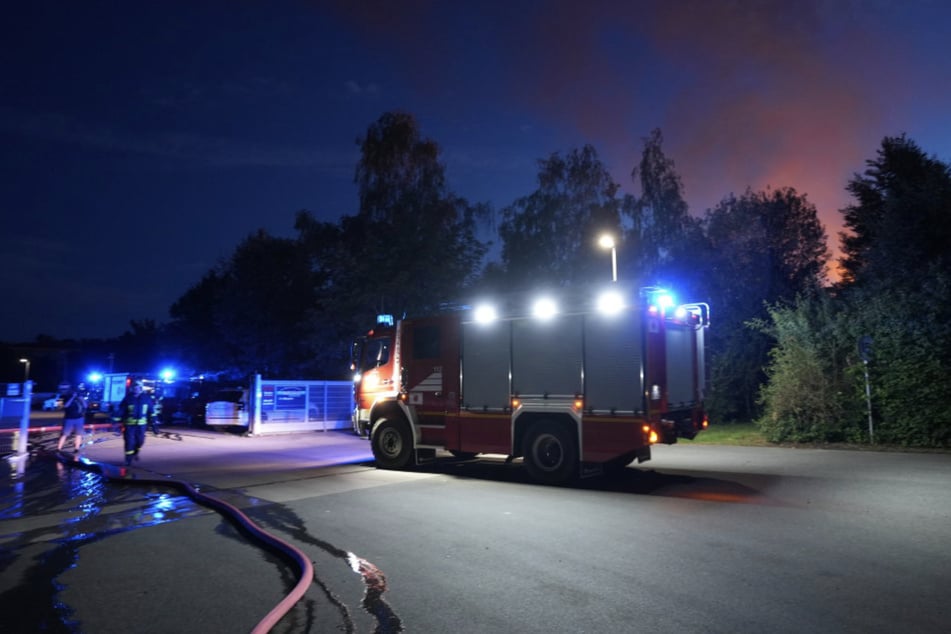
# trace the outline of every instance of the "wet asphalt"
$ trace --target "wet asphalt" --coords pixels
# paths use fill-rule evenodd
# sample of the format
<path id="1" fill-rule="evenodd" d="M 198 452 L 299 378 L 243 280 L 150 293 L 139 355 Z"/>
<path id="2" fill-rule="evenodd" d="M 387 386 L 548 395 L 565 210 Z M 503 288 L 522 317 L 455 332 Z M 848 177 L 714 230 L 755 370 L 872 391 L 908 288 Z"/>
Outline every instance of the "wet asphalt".
<path id="1" fill-rule="evenodd" d="M 295 481 L 301 473 L 312 473 L 315 467 L 356 464 L 371 458 L 367 441 L 339 431 L 248 437 L 226 431 L 166 427 L 159 436 L 149 433 L 138 462 L 124 471 L 122 437 L 110 428 L 89 435 L 80 454 L 56 452 L 56 431 L 30 435 L 30 458 L 20 474 L 6 460 L 0 497 L 0 629 L 4 632 L 79 632 L 248 631 L 284 597 L 297 581 L 297 569 L 286 555 L 254 540 L 240 521 L 194 500 L 178 483 L 186 483 L 204 494 L 232 505 L 265 531 L 269 525 L 292 535 L 297 521 L 287 507 L 245 493 L 257 486 Z M 353 630 L 358 619 L 331 593 L 324 594 L 337 618 L 325 621 L 329 631 Z M 329 544 L 315 544 L 341 565 L 334 566 L 354 577 L 349 554 Z M 298 632 L 314 602 L 273 630 Z M 356 584 L 356 605 L 367 598 L 367 584 Z M 380 600 L 375 607 L 386 620 L 386 604 Z M 354 581 L 336 581 L 334 587 L 354 585 Z"/>
<path id="2" fill-rule="evenodd" d="M 171 482 L 172 475 L 238 507 L 257 524 L 305 549 L 314 566 L 313 587 L 273 632 L 439 632 L 470 633 L 632 632 L 721 633 L 948 632 L 951 619 L 946 598 L 951 582 L 951 461 L 947 454 L 689 445 L 657 446 L 653 460 L 611 479 L 590 478 L 562 488 L 530 484 L 523 468 L 497 457 L 465 461 L 443 461 L 400 472 L 373 469 L 366 441 L 344 432 L 253 438 L 183 430 L 168 435 L 149 439 L 130 477 L 112 479 L 49 454 L 50 439 L 36 443 L 34 457 L 21 479 L 5 479 L 0 497 L 0 632 L 249 632 L 297 581 L 295 567 L 278 554 L 254 544 L 239 526 L 182 494 Z M 121 439 L 104 431 L 83 454 L 98 465 L 122 463 Z"/>

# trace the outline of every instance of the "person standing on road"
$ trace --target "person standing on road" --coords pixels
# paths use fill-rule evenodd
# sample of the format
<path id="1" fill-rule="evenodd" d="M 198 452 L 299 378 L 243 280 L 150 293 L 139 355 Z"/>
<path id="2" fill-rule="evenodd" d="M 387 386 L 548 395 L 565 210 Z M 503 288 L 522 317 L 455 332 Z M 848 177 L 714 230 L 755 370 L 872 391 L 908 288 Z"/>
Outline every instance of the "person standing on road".
<path id="1" fill-rule="evenodd" d="M 82 446 L 84 435 L 84 418 L 86 410 L 86 403 L 81 393 L 77 390 L 70 388 L 68 392 L 65 396 L 64 405 L 64 417 L 62 427 L 62 431 L 58 441 L 58 451 L 62 451 L 66 440 L 69 435 L 73 433 L 74 439 L 74 452 L 79 453 Z"/>
<path id="2" fill-rule="evenodd" d="M 154 416 L 154 405 L 151 396 L 145 392 L 141 381 L 135 381 L 132 386 L 131 391 L 127 393 L 117 408 L 115 420 L 122 424 L 124 443 L 124 454 L 126 466 L 130 466 L 133 460 L 138 460 L 138 454 L 145 441 L 146 426 Z"/>

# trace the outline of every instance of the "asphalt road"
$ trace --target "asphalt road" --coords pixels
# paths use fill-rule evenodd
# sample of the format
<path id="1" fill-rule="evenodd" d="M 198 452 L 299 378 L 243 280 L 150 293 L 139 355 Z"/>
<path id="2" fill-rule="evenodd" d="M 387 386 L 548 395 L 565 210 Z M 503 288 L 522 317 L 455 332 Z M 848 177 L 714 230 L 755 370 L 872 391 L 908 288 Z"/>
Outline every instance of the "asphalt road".
<path id="1" fill-rule="evenodd" d="M 565 488 L 530 484 L 523 469 L 498 459 L 435 463 L 405 472 L 378 471 L 362 459 L 343 464 L 297 465 L 280 472 L 248 472 L 237 459 L 230 469 L 181 462 L 191 482 L 207 482 L 205 490 L 241 507 L 257 524 L 303 549 L 315 564 L 315 580 L 306 598 L 273 631 L 278 632 L 948 632 L 951 625 L 951 455 L 708 446 L 684 444 L 655 448 L 654 459 L 614 479 L 590 478 Z M 294 585 L 294 569 L 275 554 L 260 549 L 230 522 L 168 487 L 115 482 L 41 458 L 17 487 L 25 513 L 7 512 L 0 528 L 4 570 L 0 587 L 0 631 L 36 631 L 40 618 L 49 632 L 247 632 Z M 29 601 L 46 601 L 50 607 L 30 613 Z M 345 437 L 340 446 L 365 442 Z"/>

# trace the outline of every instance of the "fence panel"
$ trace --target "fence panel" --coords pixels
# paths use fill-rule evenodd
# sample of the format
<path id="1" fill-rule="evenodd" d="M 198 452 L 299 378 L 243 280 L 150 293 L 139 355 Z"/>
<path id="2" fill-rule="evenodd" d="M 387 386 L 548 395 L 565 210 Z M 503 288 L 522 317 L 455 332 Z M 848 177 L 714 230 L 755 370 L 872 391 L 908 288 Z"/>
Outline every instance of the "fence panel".
<path id="1" fill-rule="evenodd" d="M 254 435 L 300 431 L 349 429 L 351 425 L 350 417 L 353 409 L 353 392 L 352 383 L 347 381 L 309 381 L 256 378 L 257 386 L 252 391 L 253 402 L 251 410 L 250 432 Z"/>

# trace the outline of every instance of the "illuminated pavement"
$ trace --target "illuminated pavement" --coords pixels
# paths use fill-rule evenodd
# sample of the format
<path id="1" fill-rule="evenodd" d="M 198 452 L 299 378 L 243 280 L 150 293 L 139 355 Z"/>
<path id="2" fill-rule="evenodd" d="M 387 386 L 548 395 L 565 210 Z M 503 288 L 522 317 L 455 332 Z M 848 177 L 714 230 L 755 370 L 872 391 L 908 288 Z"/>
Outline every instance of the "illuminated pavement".
<path id="1" fill-rule="evenodd" d="M 139 461 L 123 475 L 123 442 L 117 432 L 100 430 L 90 435 L 78 459 L 70 452 L 55 454 L 57 431 L 30 435 L 31 458 L 21 478 L 7 472 L 0 491 L 0 551 L 3 573 L 0 583 L 0 630 L 6 632 L 213 631 L 247 631 L 278 603 L 293 584 L 293 569 L 277 555 L 255 544 L 236 523 L 190 498 L 174 481 L 179 481 L 256 516 L 255 522 L 293 532 L 294 512 L 270 497 L 284 501 L 315 493 L 307 478 L 337 470 L 370 470 L 359 463 L 370 459 L 369 443 L 345 431 L 311 432 L 247 438 L 223 431 L 170 428 L 157 437 L 149 432 Z M 354 583 L 340 577 L 353 574 L 347 552 L 318 542 L 337 564 L 322 573 L 323 582 L 346 588 Z M 343 617 L 322 621 L 329 631 L 352 628 L 359 617 L 343 611 Z M 358 583 L 349 602 L 359 606 L 364 589 Z M 229 605 L 225 613 L 213 608 L 218 600 Z"/>
<path id="2" fill-rule="evenodd" d="M 293 477 L 297 472 L 335 465 L 355 463 L 372 459 L 369 443 L 347 431 L 310 432 L 249 437 L 222 431 L 172 427 L 165 427 L 159 436 L 148 433 L 138 461 L 129 470 L 132 476 L 153 477 L 161 475 L 223 489 L 246 487 L 272 480 L 279 474 Z M 81 457 L 99 463 L 120 466 L 124 460 L 123 438 L 114 432 L 97 433 L 81 453 Z"/>
<path id="3" fill-rule="evenodd" d="M 248 632 L 297 582 L 294 567 L 251 542 L 240 528 L 172 487 L 152 484 L 172 475 L 198 485 L 203 492 L 238 505 L 255 523 L 304 549 L 314 566 L 314 582 L 306 597 L 273 632 L 455 632 L 460 634 L 647 631 L 685 634 L 894 632 L 947 633 L 951 619 L 946 592 L 951 583 L 951 454 L 690 445 L 657 447 L 652 461 L 610 479 L 592 478 L 561 488 L 530 484 L 522 466 L 495 459 L 438 462 L 402 472 L 370 467 L 368 442 L 343 432 L 252 438 L 181 429 L 179 436 L 148 439 L 132 479 L 111 480 L 39 455 L 21 480 L 4 482 L 0 503 L 0 632 Z M 111 432 L 98 434 L 85 455 L 115 465 L 122 464 L 122 441 Z"/>

